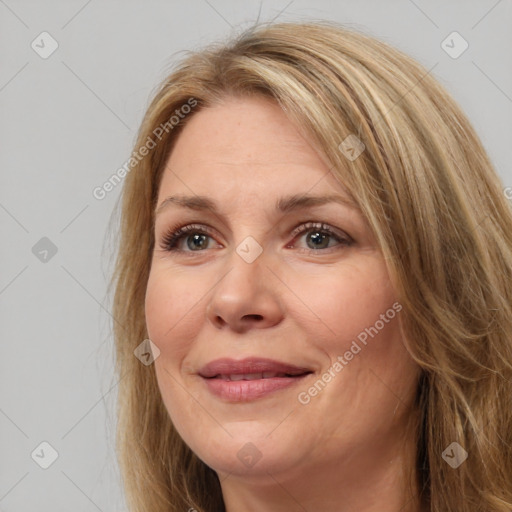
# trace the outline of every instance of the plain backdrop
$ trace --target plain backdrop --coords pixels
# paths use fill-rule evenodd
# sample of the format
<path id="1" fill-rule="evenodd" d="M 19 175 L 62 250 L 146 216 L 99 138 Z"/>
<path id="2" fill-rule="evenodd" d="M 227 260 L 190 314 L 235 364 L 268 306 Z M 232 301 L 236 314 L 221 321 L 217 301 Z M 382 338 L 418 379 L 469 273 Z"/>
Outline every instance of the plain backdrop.
<path id="1" fill-rule="evenodd" d="M 112 211 L 122 187 L 118 186 L 100 201 L 92 193 L 129 158 L 137 129 L 153 91 L 184 52 L 236 33 L 259 19 L 286 21 L 332 19 L 386 41 L 417 59 L 449 90 L 472 121 L 506 187 L 512 186 L 511 155 L 512 127 L 512 0 L 353 0 L 349 1 L 307 0 L 252 1 L 218 0 L 165 1 L 103 0 L 32 1 L 0 0 L 0 224 L 2 232 L 0 287 L 0 512 L 123 512 L 125 508 L 114 449 L 115 413 L 117 381 L 113 373 L 112 321 L 106 287 L 111 267 L 112 250 L 107 233 Z M 442 42 L 456 31 L 452 53 L 468 43 L 466 51 L 456 58 L 446 52 Z"/>

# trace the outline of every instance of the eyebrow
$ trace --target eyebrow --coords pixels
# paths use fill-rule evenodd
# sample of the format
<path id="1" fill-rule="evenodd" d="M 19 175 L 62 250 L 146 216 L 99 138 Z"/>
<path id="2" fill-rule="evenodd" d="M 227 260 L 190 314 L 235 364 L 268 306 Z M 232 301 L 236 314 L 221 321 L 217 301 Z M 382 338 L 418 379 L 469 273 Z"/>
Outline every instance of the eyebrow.
<path id="1" fill-rule="evenodd" d="M 324 205 L 325 204 L 335 202 L 357 211 L 361 210 L 352 200 L 336 194 L 318 196 L 298 194 L 288 196 L 282 197 L 277 200 L 275 204 L 275 210 L 280 212 L 285 213 L 303 208 L 307 208 Z M 214 201 L 205 196 L 194 195 L 194 196 L 177 195 L 168 197 L 155 209 L 155 215 L 159 214 L 170 205 L 175 205 L 193 210 L 201 211 L 206 210 L 218 215 L 219 211 Z"/>

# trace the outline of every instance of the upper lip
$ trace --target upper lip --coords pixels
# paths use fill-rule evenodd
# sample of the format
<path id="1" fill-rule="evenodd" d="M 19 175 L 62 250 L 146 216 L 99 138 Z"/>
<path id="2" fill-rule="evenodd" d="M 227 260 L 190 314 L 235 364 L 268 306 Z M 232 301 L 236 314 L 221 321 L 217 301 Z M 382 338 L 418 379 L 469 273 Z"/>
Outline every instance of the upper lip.
<path id="1" fill-rule="evenodd" d="M 312 370 L 308 368 L 297 366 L 287 363 L 265 358 L 260 358 L 252 357 L 238 360 L 227 358 L 218 359 L 210 362 L 201 368 L 198 373 L 201 377 L 210 378 L 220 375 L 252 374 L 256 373 L 271 372 L 284 373 L 292 375 L 300 375 L 306 373 L 310 373 Z"/>

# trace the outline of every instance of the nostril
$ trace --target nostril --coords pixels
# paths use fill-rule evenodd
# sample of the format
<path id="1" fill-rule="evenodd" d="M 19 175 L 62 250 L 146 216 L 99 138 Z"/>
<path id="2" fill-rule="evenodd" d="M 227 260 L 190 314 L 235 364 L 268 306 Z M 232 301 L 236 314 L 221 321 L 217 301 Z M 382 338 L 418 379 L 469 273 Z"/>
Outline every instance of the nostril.
<path id="1" fill-rule="evenodd" d="M 244 318 L 248 318 L 257 320 L 261 320 L 263 318 L 262 315 L 256 314 L 251 314 L 249 315 L 245 315 Z"/>

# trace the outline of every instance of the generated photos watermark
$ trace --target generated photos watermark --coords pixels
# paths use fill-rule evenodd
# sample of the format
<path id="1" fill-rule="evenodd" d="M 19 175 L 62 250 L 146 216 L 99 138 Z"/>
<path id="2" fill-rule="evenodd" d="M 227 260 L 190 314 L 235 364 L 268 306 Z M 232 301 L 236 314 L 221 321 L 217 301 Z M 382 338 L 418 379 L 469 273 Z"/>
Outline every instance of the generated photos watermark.
<path id="1" fill-rule="evenodd" d="M 135 151 L 132 152 L 132 156 L 119 168 L 100 186 L 96 186 L 92 192 L 94 198 L 98 200 L 103 200 L 139 162 L 155 148 L 162 139 L 164 133 L 168 133 L 184 119 L 192 110 L 197 104 L 197 100 L 192 97 L 187 100 L 187 103 L 183 104 L 180 108 L 175 110 L 173 114 L 165 123 L 161 123 L 158 127 L 153 130 L 152 135 L 148 136 L 144 144 Z"/>
<path id="2" fill-rule="evenodd" d="M 297 397 L 299 402 L 303 405 L 309 404 L 312 398 L 316 397 L 349 363 L 354 357 L 362 351 L 362 348 L 366 347 L 368 342 L 368 337 L 374 338 L 385 326 L 391 320 L 402 310 L 402 305 L 396 301 L 386 312 L 380 315 L 380 319 L 375 322 L 374 325 L 366 328 L 358 334 L 357 339 L 353 340 L 349 349 L 342 355 L 338 355 L 336 360 L 321 376 L 315 383 L 306 390 L 299 393 Z"/>

